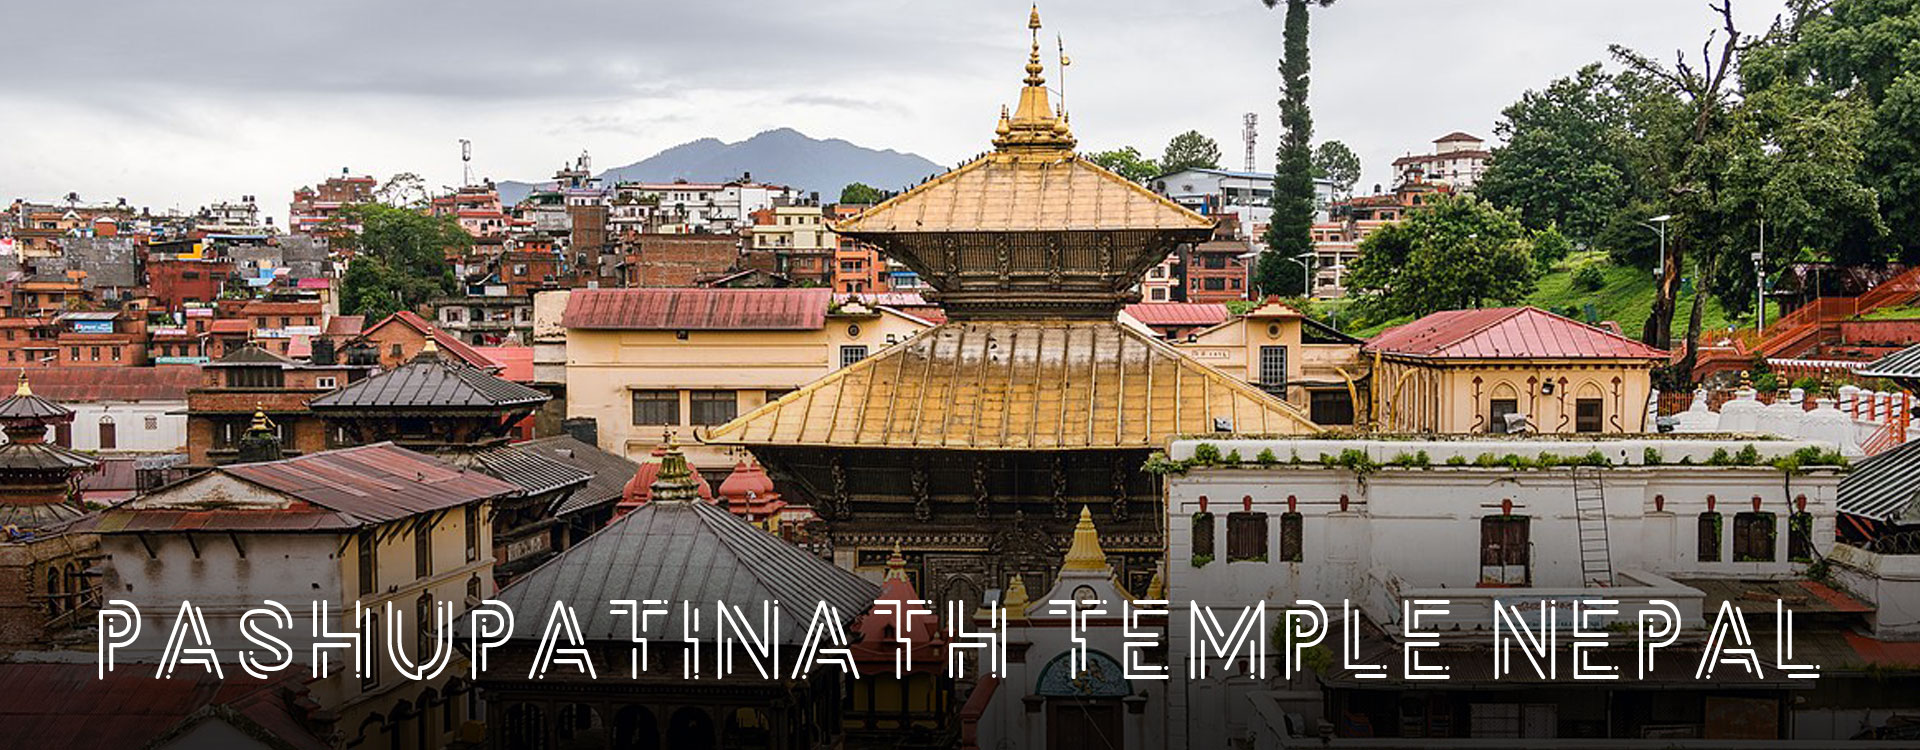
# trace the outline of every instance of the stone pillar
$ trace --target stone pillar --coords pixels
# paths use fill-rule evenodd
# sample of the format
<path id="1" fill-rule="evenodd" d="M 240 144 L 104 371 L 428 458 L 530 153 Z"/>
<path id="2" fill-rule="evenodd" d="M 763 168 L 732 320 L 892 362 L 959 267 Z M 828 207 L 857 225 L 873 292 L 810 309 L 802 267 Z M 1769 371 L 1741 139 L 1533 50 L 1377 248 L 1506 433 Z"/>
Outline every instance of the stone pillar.
<path id="1" fill-rule="evenodd" d="M 1852 385 L 1843 385 L 1838 390 L 1838 408 L 1852 418 L 1858 419 L 1858 399 L 1861 389 Z"/>

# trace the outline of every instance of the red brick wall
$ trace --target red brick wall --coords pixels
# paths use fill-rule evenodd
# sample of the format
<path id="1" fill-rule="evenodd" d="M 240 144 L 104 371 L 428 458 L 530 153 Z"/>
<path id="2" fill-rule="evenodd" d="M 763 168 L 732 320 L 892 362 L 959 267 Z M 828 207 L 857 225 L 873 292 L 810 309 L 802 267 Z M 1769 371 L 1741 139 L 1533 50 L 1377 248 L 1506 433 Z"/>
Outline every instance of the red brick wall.
<path id="1" fill-rule="evenodd" d="M 1841 340 L 1850 344 L 1863 345 L 1885 345 L 1903 347 L 1920 342 L 1920 320 L 1865 320 L 1841 322 Z"/>
<path id="2" fill-rule="evenodd" d="M 623 238 L 628 266 L 626 285 L 632 287 L 692 287 L 698 278 L 723 273 L 733 268 L 738 256 L 738 237 L 731 235 L 707 234 L 637 234 Z"/>

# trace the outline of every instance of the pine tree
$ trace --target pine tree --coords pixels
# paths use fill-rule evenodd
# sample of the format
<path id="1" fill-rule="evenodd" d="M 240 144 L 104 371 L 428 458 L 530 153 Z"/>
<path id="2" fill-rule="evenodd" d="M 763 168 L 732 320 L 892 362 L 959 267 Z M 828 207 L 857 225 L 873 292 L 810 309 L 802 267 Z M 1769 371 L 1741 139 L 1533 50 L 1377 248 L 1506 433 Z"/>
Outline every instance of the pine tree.
<path id="1" fill-rule="evenodd" d="M 1280 65 L 1283 95 L 1279 103 L 1283 132 L 1279 150 L 1271 205 L 1273 210 L 1266 238 L 1268 250 L 1260 255 L 1254 284 L 1261 294 L 1293 296 L 1306 293 L 1304 273 L 1299 267 L 1300 257 L 1312 251 L 1311 231 L 1317 209 L 1315 192 L 1312 144 L 1313 127 L 1308 102 L 1310 64 L 1308 41 L 1309 26 L 1308 11 L 1310 5 L 1329 6 L 1334 0 L 1262 0 L 1270 9 L 1284 2 L 1286 6 L 1283 37 L 1284 49 Z"/>

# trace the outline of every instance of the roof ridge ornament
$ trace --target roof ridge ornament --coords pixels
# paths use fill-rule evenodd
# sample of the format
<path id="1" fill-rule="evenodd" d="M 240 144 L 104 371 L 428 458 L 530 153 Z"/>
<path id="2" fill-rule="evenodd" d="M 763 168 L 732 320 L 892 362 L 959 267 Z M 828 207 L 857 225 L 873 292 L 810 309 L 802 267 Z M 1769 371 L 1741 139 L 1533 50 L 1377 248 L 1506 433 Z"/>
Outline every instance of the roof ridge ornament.
<path id="1" fill-rule="evenodd" d="M 26 370 L 24 367 L 19 375 L 15 396 L 33 396 Z"/>
<path id="2" fill-rule="evenodd" d="M 1042 26 L 1036 4 L 1031 9 L 1028 25 L 1031 37 L 1029 59 L 1025 67 L 1026 73 L 1017 106 L 1009 120 L 1004 110 L 993 143 L 1000 152 L 1033 151 L 1050 153 L 1071 152 L 1076 144 L 1064 117 L 1051 106 L 1043 72 L 1045 67 L 1041 61 L 1038 34 Z"/>

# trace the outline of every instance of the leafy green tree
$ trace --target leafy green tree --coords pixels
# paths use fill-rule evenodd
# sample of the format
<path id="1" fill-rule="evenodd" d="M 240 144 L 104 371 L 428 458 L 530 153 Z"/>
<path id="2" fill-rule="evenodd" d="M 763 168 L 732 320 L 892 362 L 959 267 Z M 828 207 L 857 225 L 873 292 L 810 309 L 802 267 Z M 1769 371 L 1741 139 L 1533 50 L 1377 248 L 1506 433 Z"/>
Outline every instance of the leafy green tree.
<path id="1" fill-rule="evenodd" d="M 1573 249 L 1573 243 L 1559 231 L 1557 225 L 1551 225 L 1535 233 L 1533 239 L 1533 258 L 1537 269 L 1543 273 L 1568 255 Z"/>
<path id="2" fill-rule="evenodd" d="M 382 317 L 402 309 L 414 309 L 433 297 L 455 293 L 458 287 L 445 256 L 472 246 L 472 240 L 455 219 L 377 203 L 367 203 L 344 207 L 336 219 L 341 225 L 358 227 L 358 231 L 341 233 L 334 246 L 353 253 L 342 282 L 342 303 L 348 313 Z"/>
<path id="3" fill-rule="evenodd" d="M 1539 91 L 1529 91 L 1505 110 L 1494 131 L 1506 144 L 1496 148 L 1476 192 L 1496 204 L 1517 209 L 1526 225 L 1538 230 L 1555 224 L 1574 237 L 1590 240 L 1600 232 L 1611 214 L 1628 196 L 1628 156 L 1623 147 L 1629 136 L 1622 97 L 1615 87 L 1616 77 L 1603 72 L 1599 64 L 1591 64 Z"/>
<path id="4" fill-rule="evenodd" d="M 1159 163 L 1161 173 L 1170 173 L 1195 168 L 1217 169 L 1220 163 L 1221 155 L 1216 142 L 1194 130 L 1190 130 L 1173 137 L 1169 142 Z"/>
<path id="5" fill-rule="evenodd" d="M 1086 154 L 1082 157 L 1095 164 L 1135 182 L 1143 183 L 1155 176 L 1163 173 L 1154 161 L 1146 158 L 1134 147 L 1128 146 L 1116 149 Z"/>
<path id="6" fill-rule="evenodd" d="M 1538 272 L 1532 260 L 1534 241 L 1513 211 L 1498 208 L 1472 195 L 1447 195 L 1426 205 L 1400 222 L 1383 226 L 1364 239 L 1347 279 L 1348 291 L 1379 317 L 1417 316 L 1448 309 L 1476 308 L 1489 304 L 1518 304 L 1533 290 Z"/>
<path id="7" fill-rule="evenodd" d="M 886 192 L 860 182 L 854 182 L 844 186 L 839 198 L 839 203 L 846 204 L 876 204 L 885 200 L 888 196 Z"/>
<path id="8" fill-rule="evenodd" d="M 1312 145 L 1313 128 L 1308 99 L 1310 65 L 1309 44 L 1309 6 L 1329 7 L 1334 0 L 1261 0 L 1269 9 L 1284 4 L 1283 51 L 1279 66 L 1282 79 L 1282 97 L 1279 103 L 1282 130 L 1271 203 L 1273 209 L 1266 240 L 1268 249 L 1260 255 L 1255 273 L 1255 285 L 1261 294 L 1289 296 L 1306 291 L 1293 282 L 1301 277 L 1293 272 L 1297 257 L 1312 250 L 1312 225 L 1317 212 Z"/>
<path id="9" fill-rule="evenodd" d="M 1316 177 L 1332 181 L 1337 192 L 1349 195 L 1361 176 L 1362 165 L 1358 156 L 1341 141 L 1328 141 L 1319 145 L 1314 151 L 1313 162 Z"/>

